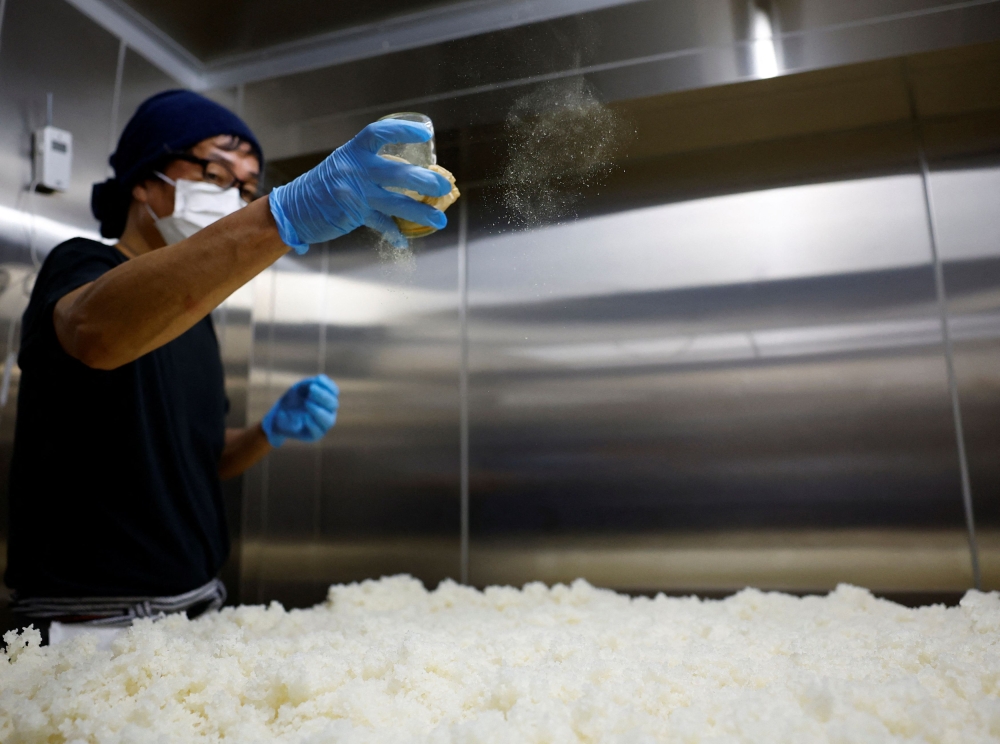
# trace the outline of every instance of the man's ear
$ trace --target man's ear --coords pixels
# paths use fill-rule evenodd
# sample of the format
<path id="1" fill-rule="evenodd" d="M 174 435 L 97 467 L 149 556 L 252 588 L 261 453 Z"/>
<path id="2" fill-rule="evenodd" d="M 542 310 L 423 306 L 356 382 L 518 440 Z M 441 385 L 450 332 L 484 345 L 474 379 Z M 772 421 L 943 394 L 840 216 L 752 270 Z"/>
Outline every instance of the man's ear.
<path id="1" fill-rule="evenodd" d="M 144 182 L 134 185 L 132 192 L 132 196 L 134 200 L 143 203 L 148 203 L 149 199 L 149 192 Z"/>

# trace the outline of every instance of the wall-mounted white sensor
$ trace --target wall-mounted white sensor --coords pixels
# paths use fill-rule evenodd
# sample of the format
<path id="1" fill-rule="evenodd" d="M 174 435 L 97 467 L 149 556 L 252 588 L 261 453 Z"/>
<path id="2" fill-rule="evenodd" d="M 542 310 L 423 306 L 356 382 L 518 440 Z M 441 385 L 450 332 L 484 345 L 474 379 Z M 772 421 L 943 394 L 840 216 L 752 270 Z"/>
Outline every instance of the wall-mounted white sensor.
<path id="1" fill-rule="evenodd" d="M 34 165 L 36 190 L 45 193 L 68 190 L 70 184 L 72 157 L 72 136 L 70 132 L 49 125 L 34 132 Z"/>

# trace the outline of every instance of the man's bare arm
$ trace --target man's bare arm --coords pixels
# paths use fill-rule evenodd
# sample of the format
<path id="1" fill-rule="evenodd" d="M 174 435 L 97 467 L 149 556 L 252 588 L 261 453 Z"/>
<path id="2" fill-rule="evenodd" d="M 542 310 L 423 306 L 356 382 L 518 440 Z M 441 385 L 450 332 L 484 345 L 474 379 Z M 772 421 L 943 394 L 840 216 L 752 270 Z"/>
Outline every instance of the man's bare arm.
<path id="1" fill-rule="evenodd" d="M 57 337 L 67 353 L 92 368 L 110 370 L 130 362 L 178 337 L 197 323 L 237 289 L 273 263 L 290 249 L 280 238 L 265 197 L 199 231 L 187 240 L 136 257 L 62 297 L 56 304 L 53 318 Z"/>
<path id="2" fill-rule="evenodd" d="M 228 428 L 225 433 L 225 445 L 220 459 L 218 471 L 220 479 L 225 480 L 240 475 L 265 456 L 272 449 L 260 424 L 251 427 L 243 428 Z"/>

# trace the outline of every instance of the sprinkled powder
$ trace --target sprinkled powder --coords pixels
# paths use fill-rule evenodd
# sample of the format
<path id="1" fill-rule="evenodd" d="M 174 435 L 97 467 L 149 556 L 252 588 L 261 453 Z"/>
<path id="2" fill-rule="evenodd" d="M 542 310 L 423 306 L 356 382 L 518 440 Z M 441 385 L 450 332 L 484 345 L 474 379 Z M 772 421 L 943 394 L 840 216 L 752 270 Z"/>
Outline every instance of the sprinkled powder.
<path id="1" fill-rule="evenodd" d="M 566 217 L 588 189 L 601 182 L 612 170 L 615 157 L 633 133 L 620 115 L 601 103 L 590 85 L 581 76 L 544 85 L 518 100 L 506 117 L 505 126 L 509 147 L 509 157 L 502 179 L 504 202 L 513 223 L 529 226 Z"/>

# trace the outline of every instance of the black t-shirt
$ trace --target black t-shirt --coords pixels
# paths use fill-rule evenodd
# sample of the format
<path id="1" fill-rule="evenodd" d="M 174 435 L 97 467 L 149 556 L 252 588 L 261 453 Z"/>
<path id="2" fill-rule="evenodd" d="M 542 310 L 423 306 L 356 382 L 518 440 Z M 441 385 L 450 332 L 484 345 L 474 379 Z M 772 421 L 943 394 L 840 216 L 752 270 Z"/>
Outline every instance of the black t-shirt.
<path id="1" fill-rule="evenodd" d="M 53 307 L 61 297 L 128 260 L 114 247 L 86 239 L 73 239 L 55 247 L 43 264 L 23 318 L 20 363 L 21 373 L 10 485 L 10 532 L 6 583 L 22 596 L 154 596 L 184 593 L 214 578 L 230 550 L 217 468 L 224 443 L 225 396 L 223 370 L 211 318 L 205 318 L 175 340 L 111 372 L 92 369 L 66 354 L 56 338 L 53 322 Z"/>

